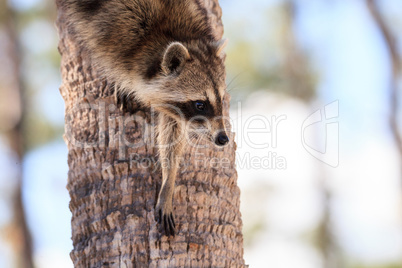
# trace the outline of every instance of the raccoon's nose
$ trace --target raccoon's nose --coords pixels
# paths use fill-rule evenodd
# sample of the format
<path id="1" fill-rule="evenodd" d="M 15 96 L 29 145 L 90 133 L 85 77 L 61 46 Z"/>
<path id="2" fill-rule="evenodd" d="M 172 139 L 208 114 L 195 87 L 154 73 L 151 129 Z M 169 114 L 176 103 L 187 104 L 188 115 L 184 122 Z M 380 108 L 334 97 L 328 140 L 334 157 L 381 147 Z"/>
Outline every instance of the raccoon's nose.
<path id="1" fill-rule="evenodd" d="M 215 141 L 215 142 L 217 145 L 222 146 L 226 145 L 229 141 L 229 139 L 225 133 L 219 133 Z"/>

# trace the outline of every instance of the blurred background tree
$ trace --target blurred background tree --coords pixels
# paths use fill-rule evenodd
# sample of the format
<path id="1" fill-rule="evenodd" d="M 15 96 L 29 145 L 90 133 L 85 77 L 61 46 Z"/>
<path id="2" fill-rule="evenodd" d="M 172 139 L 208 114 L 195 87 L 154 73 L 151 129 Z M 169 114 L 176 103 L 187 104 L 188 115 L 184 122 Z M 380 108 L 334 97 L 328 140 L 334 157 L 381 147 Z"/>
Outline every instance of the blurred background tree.
<path id="1" fill-rule="evenodd" d="M 8 69 L 2 71 L 3 75 L 0 86 L 2 89 L 2 123 L 2 134 L 9 146 L 11 152 L 15 158 L 15 174 L 11 178 L 14 184 L 8 193 L 7 201 L 10 203 L 12 210 L 12 218 L 9 224 L 4 226 L 3 231 L 14 252 L 13 261 L 20 267 L 34 267 L 33 262 L 31 235 L 27 225 L 22 196 L 22 178 L 23 170 L 22 163 L 26 148 L 24 130 L 25 115 L 24 102 L 24 87 L 20 72 L 21 60 L 21 52 L 16 25 L 17 17 L 14 11 L 8 8 L 4 3 L 1 9 L 3 11 L 0 17 L 3 32 L 4 42 L 2 44 L 2 49 L 5 53 L 5 63 L 2 68 L 6 65 Z"/>

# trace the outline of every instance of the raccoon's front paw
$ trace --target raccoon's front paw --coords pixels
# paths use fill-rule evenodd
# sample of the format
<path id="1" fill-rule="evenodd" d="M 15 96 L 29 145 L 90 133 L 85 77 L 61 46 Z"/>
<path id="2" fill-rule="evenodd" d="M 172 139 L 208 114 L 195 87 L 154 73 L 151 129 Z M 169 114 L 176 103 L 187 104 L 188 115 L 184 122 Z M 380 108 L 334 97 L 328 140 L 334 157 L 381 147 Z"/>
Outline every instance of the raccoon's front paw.
<path id="1" fill-rule="evenodd" d="M 166 202 L 158 202 L 158 203 L 155 209 L 155 220 L 158 222 L 159 226 L 159 230 L 160 232 L 164 231 L 165 235 L 169 237 L 170 236 L 175 236 L 175 228 L 176 226 L 174 221 L 172 205 L 167 205 Z"/>
<path id="2" fill-rule="evenodd" d="M 115 98 L 115 100 L 118 108 L 122 110 L 125 114 L 126 112 L 132 114 L 133 114 L 137 112 L 139 108 L 139 106 L 137 102 L 132 98 L 126 95 L 117 95 L 116 93 Z"/>

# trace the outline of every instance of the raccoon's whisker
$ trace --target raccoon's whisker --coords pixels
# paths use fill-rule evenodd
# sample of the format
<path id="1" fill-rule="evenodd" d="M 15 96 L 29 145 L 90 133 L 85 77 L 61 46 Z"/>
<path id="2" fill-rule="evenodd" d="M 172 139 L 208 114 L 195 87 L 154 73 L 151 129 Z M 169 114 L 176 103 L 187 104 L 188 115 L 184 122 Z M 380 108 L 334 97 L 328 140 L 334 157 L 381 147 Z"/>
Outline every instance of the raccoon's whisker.
<path id="1" fill-rule="evenodd" d="M 198 150 L 198 146 L 200 141 L 202 137 L 201 135 L 197 135 L 197 138 L 193 146 L 192 150 L 192 152 L 197 150 L 196 149 Z"/>
<path id="2" fill-rule="evenodd" d="M 236 117 L 235 118 L 233 117 L 231 117 L 232 120 L 236 120 L 241 118 L 244 116 L 242 115 Z"/>
<path id="3" fill-rule="evenodd" d="M 198 151 L 198 147 L 200 140 L 201 142 L 202 136 L 200 135 L 198 135 L 198 137 L 196 141 L 191 149 L 190 155 L 193 155 L 193 151 L 194 153 L 197 149 Z"/>
<path id="4" fill-rule="evenodd" d="M 189 138 L 188 140 L 187 140 L 190 145 L 192 144 L 192 143 L 195 139 L 196 137 L 197 139 L 197 135 L 194 133 L 190 133 Z"/>
<path id="5" fill-rule="evenodd" d="M 187 143 L 190 148 L 190 154 L 191 156 L 191 152 L 194 145 L 194 142 L 196 138 L 197 137 L 195 133 L 191 132 L 190 131 L 189 136 L 187 139 Z"/>
<path id="6" fill-rule="evenodd" d="M 225 91 L 226 89 L 228 93 L 229 92 L 235 88 L 233 88 L 229 89 L 229 88 L 234 81 L 241 75 L 246 72 L 244 71 L 242 71 L 240 72 L 231 79 L 231 80 L 227 85 L 225 89 Z"/>

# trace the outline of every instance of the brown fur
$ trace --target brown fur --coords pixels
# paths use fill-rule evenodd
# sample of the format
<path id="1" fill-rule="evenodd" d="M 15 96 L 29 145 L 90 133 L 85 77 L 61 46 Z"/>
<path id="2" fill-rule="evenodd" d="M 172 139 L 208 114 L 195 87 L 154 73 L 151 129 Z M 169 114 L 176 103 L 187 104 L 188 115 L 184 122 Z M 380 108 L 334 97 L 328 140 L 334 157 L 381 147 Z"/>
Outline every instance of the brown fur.
<path id="1" fill-rule="evenodd" d="M 58 0 L 59 5 L 69 18 L 69 30 L 81 45 L 91 56 L 92 62 L 102 74 L 115 84 L 117 94 L 137 99 L 142 105 L 153 107 L 159 112 L 158 133 L 159 154 L 162 161 L 167 160 L 167 167 L 162 167 L 162 186 L 156 208 L 156 216 L 167 235 L 175 235 L 172 200 L 179 158 L 184 147 L 184 140 L 178 140 L 184 130 L 183 123 L 191 121 L 193 129 L 204 130 L 207 139 L 214 141 L 218 132 L 225 132 L 223 120 L 206 120 L 222 116 L 222 102 L 225 91 L 225 71 L 222 50 L 226 43 L 219 40 L 215 40 L 207 17 L 207 12 L 197 0 Z M 204 101 L 208 108 L 200 113 L 195 107 L 195 101 Z M 195 116 L 201 116 L 205 119 L 191 120 Z"/>

